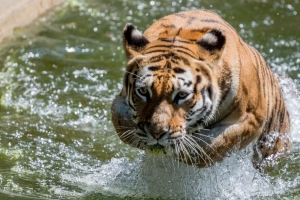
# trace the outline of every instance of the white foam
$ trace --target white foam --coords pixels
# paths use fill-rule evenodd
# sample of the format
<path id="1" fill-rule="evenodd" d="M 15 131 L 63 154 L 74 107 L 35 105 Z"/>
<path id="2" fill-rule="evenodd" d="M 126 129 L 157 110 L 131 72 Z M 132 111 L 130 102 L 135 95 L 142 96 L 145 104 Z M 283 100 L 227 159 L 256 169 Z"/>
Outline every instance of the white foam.
<path id="1" fill-rule="evenodd" d="M 108 163 L 103 165 L 93 173 L 85 176 L 77 177 L 73 175 L 63 175 L 62 179 L 74 184 L 89 192 L 98 192 L 103 194 L 121 197 L 134 197 L 141 198 L 145 196 L 151 198 L 190 199 L 246 199 L 255 196 L 268 196 L 276 193 L 278 186 L 271 183 L 267 177 L 263 177 L 257 170 L 253 168 L 249 151 L 245 150 L 238 154 L 233 155 L 222 162 L 208 168 L 198 168 L 175 162 L 169 158 L 163 159 L 149 155 L 144 155 L 131 162 L 128 158 L 113 159 Z"/>
<path id="2" fill-rule="evenodd" d="M 291 125 L 291 134 L 294 142 L 300 142 L 300 97 L 297 84 L 290 78 L 285 77 L 281 77 L 283 78 L 280 78 L 280 84 L 288 109 L 290 115 Z"/>

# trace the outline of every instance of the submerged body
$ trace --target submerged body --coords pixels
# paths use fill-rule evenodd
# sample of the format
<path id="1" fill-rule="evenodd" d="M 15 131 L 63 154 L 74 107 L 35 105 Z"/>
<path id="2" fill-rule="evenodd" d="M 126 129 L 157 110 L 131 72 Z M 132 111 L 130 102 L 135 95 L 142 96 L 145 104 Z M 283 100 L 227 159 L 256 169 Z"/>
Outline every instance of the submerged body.
<path id="1" fill-rule="evenodd" d="M 112 106 L 112 121 L 119 136 L 124 142 L 141 149 L 153 149 L 174 153 L 178 159 L 190 164 L 195 164 L 199 166 L 221 160 L 226 155 L 235 149 L 243 148 L 254 141 L 255 156 L 261 160 L 281 154 L 289 150 L 291 143 L 289 135 L 289 115 L 276 79 L 269 67 L 257 50 L 245 43 L 231 26 L 215 13 L 204 10 L 195 10 L 169 15 L 159 20 L 152 25 L 142 34 L 129 24 L 124 28 L 123 37 L 126 53 L 129 59 L 126 69 L 122 91 L 115 99 Z"/>

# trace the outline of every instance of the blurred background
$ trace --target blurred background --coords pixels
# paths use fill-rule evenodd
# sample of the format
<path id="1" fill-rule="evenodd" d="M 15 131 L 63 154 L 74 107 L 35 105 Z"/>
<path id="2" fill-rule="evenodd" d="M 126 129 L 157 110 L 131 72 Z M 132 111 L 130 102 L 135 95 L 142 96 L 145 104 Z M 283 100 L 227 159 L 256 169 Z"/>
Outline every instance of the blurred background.
<path id="1" fill-rule="evenodd" d="M 0 199 L 176 199 L 281 199 L 294 199 L 300 195 L 300 139 L 299 135 L 300 123 L 299 96 L 298 92 L 300 76 L 300 0 L 237 0 L 212 1 L 202 0 L 174 0 L 154 1 L 126 0 L 69 0 L 25 28 L 19 28 L 14 32 L 13 39 L 0 43 Z M 216 12 L 233 26 L 245 41 L 259 50 L 274 71 L 281 79 L 281 85 L 291 113 L 294 148 L 279 165 L 262 175 L 251 166 L 251 148 L 236 154 L 210 168 L 197 169 L 177 163 L 169 162 L 165 159 L 154 158 L 124 144 L 119 140 L 110 121 L 110 104 L 122 87 L 122 79 L 126 62 L 121 39 L 122 30 L 126 23 L 131 22 L 142 32 L 159 18 L 172 13 L 192 9 L 208 9 Z"/>

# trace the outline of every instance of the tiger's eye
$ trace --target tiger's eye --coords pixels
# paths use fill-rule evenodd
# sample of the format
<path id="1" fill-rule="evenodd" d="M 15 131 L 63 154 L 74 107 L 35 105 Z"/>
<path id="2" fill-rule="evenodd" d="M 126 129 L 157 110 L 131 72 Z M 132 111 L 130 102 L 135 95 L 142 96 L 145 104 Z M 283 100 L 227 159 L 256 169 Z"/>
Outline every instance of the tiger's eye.
<path id="1" fill-rule="evenodd" d="M 149 92 L 148 91 L 146 87 L 142 87 L 138 89 L 138 90 L 141 95 L 145 95 Z"/>
<path id="2" fill-rule="evenodd" d="M 177 94 L 179 98 L 184 98 L 189 95 L 188 94 L 188 93 L 183 91 L 179 91 L 181 92 L 177 92 L 179 93 Z"/>

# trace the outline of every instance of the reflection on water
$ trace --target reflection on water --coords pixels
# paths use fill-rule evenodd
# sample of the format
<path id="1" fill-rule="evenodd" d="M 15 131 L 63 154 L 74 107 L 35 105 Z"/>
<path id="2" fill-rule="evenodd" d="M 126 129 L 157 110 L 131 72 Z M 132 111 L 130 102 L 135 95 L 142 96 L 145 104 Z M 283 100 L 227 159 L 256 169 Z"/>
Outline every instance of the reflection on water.
<path id="1" fill-rule="evenodd" d="M 233 199 L 240 198 L 262 199 L 267 196 L 279 199 L 286 197 L 291 199 L 300 195 L 299 186 L 300 161 L 299 148 L 300 136 L 299 132 L 300 120 L 299 98 L 298 89 L 300 29 L 298 25 L 300 8 L 298 0 L 289 0 L 277 2 L 260 1 L 213 1 L 207 2 L 187 0 L 177 1 L 151 1 L 125 0 L 115 1 L 105 0 L 100 2 L 96 0 L 77 1 L 72 0 L 24 30 L 17 31 L 15 40 L 1 44 L 0 55 L 1 68 L 0 73 L 0 111 L 1 115 L 0 130 L 0 199 L 12 199 L 53 198 L 75 198 L 91 199 L 132 197 L 141 198 Z M 127 22 L 131 22 L 143 31 L 156 19 L 173 12 L 197 8 L 205 8 L 214 10 L 232 24 L 247 42 L 259 49 L 270 64 L 273 70 L 283 76 L 281 83 L 291 115 L 294 150 L 273 170 L 262 175 L 251 166 L 251 150 L 247 149 L 241 152 L 234 154 L 223 162 L 206 169 L 198 169 L 179 163 L 175 163 L 168 158 L 152 157 L 125 145 L 118 139 L 110 121 L 110 104 L 115 95 L 120 91 L 126 58 L 122 49 L 121 36 L 122 29 Z"/>

